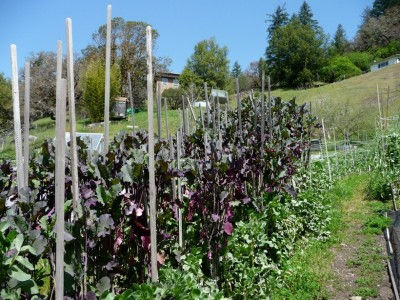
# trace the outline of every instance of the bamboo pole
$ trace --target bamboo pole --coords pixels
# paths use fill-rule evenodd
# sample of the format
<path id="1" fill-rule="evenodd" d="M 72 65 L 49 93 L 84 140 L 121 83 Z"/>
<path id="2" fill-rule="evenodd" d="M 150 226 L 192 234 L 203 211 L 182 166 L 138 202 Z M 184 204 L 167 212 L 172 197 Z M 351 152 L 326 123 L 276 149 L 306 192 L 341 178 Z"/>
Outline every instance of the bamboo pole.
<path id="1" fill-rule="evenodd" d="M 108 153 L 109 145 L 109 129 L 110 97 L 110 81 L 111 47 L 111 20 L 112 6 L 107 4 L 107 13 L 106 36 L 106 54 L 105 61 L 106 59 L 105 66 L 105 95 L 104 118 L 104 157 Z"/>
<path id="2" fill-rule="evenodd" d="M 55 180 L 55 193 L 56 215 L 56 269 L 55 290 L 56 300 L 62 300 L 64 297 L 64 226 L 65 228 L 64 213 L 65 187 L 65 150 L 66 146 L 65 139 L 66 115 L 66 97 L 67 83 L 65 79 L 61 79 L 61 66 L 58 58 L 61 57 L 61 41 L 58 41 L 57 64 L 56 102 L 56 151 Z"/>
<path id="3" fill-rule="evenodd" d="M 151 274 L 152 282 L 158 282 L 157 253 L 156 208 L 156 197 L 155 174 L 154 149 L 154 138 L 153 111 L 153 81 L 152 58 L 152 30 L 151 26 L 146 26 L 146 39 L 147 61 L 148 74 L 147 75 L 147 91 L 148 103 L 147 107 L 148 113 L 148 143 L 149 163 L 148 167 L 149 175 L 149 188 L 150 210 L 150 227 L 151 249 Z"/>
<path id="4" fill-rule="evenodd" d="M 24 185 L 26 189 L 28 189 L 29 171 L 29 138 L 30 116 L 30 79 L 31 81 L 30 74 L 30 63 L 28 60 L 25 64 L 25 76 L 24 111 L 24 165 L 24 179 L 25 183 Z"/>
<path id="5" fill-rule="evenodd" d="M 67 53 L 67 83 L 68 87 L 67 90 L 69 103 L 69 120 L 70 124 L 71 162 L 72 183 L 73 205 L 74 214 L 76 215 L 78 212 L 79 199 L 78 178 L 78 171 L 77 167 L 78 163 L 77 147 L 76 138 L 76 130 L 75 107 L 74 80 L 74 65 L 73 52 L 72 29 L 72 21 L 69 17 L 66 20 L 66 31 Z"/>
<path id="6" fill-rule="evenodd" d="M 133 96 L 132 92 L 131 79 L 130 72 L 128 72 L 128 94 L 131 106 L 132 114 L 132 124 L 133 132 L 134 136 L 136 132 L 135 126 L 134 111 Z"/>
<path id="7" fill-rule="evenodd" d="M 24 177 L 23 160 L 22 152 L 21 129 L 20 113 L 19 94 L 18 72 L 17 53 L 17 49 L 15 44 L 10 45 L 11 55 L 12 90 L 13 104 L 14 131 L 15 148 L 16 152 L 17 179 L 18 195 L 20 199 L 24 196 L 23 190 L 25 183 Z"/>
<path id="8" fill-rule="evenodd" d="M 331 171 L 330 161 L 328 153 L 328 149 L 326 135 L 324 123 L 324 121 L 322 118 L 322 125 L 324 140 L 326 156 L 328 166 L 328 170 L 330 182 L 332 182 L 332 178 Z"/>

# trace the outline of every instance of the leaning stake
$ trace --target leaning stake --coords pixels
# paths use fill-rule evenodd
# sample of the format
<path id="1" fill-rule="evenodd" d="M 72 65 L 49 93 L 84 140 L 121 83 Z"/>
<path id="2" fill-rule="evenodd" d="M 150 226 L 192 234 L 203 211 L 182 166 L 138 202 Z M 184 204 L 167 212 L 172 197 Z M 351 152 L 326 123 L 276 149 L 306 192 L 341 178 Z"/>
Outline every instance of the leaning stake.
<path id="1" fill-rule="evenodd" d="M 24 185 L 26 189 L 28 188 L 29 170 L 29 138 L 30 116 L 30 63 L 28 60 L 25 64 L 25 84 L 24 107 L 24 177 L 25 185 Z"/>
<path id="2" fill-rule="evenodd" d="M 56 300 L 62 300 L 64 297 L 64 222 L 64 209 L 65 187 L 65 149 L 66 145 L 65 140 L 66 106 L 66 92 L 67 84 L 66 80 L 59 77 L 57 71 L 56 98 L 56 142 L 55 149 L 56 153 L 55 178 L 55 192 L 56 214 L 56 280 L 55 284 L 56 290 L 55 289 Z M 58 41 L 59 51 L 61 48 L 61 41 Z"/>
<path id="3" fill-rule="evenodd" d="M 21 129 L 20 116 L 19 93 L 18 75 L 17 52 L 16 46 L 17 45 L 13 44 L 10 46 L 11 54 L 12 82 L 13 111 L 14 123 L 14 134 L 16 154 L 17 176 L 17 185 L 19 197 L 21 198 L 23 194 L 23 189 L 25 180 L 24 179 L 23 159 L 22 152 Z"/>
<path id="4" fill-rule="evenodd" d="M 130 72 L 128 72 L 128 94 L 130 102 L 132 113 L 132 120 L 133 134 L 135 134 L 135 128 L 134 111 L 133 97 L 132 90 L 131 81 Z"/>
<path id="5" fill-rule="evenodd" d="M 104 117 L 104 155 L 106 155 L 108 151 L 109 145 L 109 118 L 110 96 L 110 70 L 111 48 L 111 15 L 112 9 L 111 5 L 107 5 L 107 9 L 106 42 L 106 55 L 105 78 L 105 94 Z"/>
<path id="6" fill-rule="evenodd" d="M 72 21 L 69 17 L 66 20 L 66 31 L 67 53 L 67 74 L 68 86 L 69 114 L 70 127 L 71 163 L 72 183 L 73 205 L 75 216 L 78 212 L 79 199 L 78 178 L 78 171 L 77 167 L 78 161 L 77 151 L 76 134 L 75 104 L 74 85 L 74 65 L 73 54 L 72 31 Z"/>
<path id="7" fill-rule="evenodd" d="M 158 282 L 157 255 L 156 223 L 156 197 L 155 174 L 154 151 L 154 136 L 153 111 L 153 86 L 152 53 L 152 30 L 151 26 L 146 26 L 146 39 L 147 61 L 148 74 L 147 75 L 147 91 L 148 103 L 147 107 L 148 115 L 148 147 L 149 161 L 148 165 L 149 177 L 149 189 L 150 211 L 150 227 L 151 249 L 151 272 L 152 282 Z"/>

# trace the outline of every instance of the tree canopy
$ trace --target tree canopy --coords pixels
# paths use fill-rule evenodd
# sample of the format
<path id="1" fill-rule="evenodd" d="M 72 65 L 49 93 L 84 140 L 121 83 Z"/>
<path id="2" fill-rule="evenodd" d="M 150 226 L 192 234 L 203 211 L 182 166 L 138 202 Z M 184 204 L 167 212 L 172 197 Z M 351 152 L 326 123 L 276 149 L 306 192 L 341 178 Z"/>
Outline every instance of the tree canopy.
<path id="1" fill-rule="evenodd" d="M 0 132 L 6 129 L 12 121 L 12 94 L 11 83 L 9 79 L 5 77 L 3 73 L 0 73 L 0 122 L 2 125 L 2 129 L 1 127 Z"/>
<path id="2" fill-rule="evenodd" d="M 241 67 L 239 63 L 236 60 L 234 64 L 233 63 L 232 71 L 231 73 L 234 78 L 238 78 L 242 73 Z"/>
<path id="3" fill-rule="evenodd" d="M 346 50 L 348 46 L 348 42 L 346 36 L 346 34 L 344 28 L 341 24 L 339 24 L 336 31 L 334 36 L 332 45 L 334 50 L 335 54 L 338 54 L 343 55 Z"/>
<path id="4" fill-rule="evenodd" d="M 227 57 L 228 49 L 226 46 L 220 47 L 214 38 L 210 39 L 201 41 L 195 45 L 194 52 L 188 60 L 186 65 L 179 79 L 180 83 L 183 87 L 189 87 L 192 83 L 196 85 L 202 84 L 202 82 L 207 82 L 209 86 L 224 89 L 229 82 L 229 61 Z"/>
<path id="5" fill-rule="evenodd" d="M 289 21 L 289 16 L 284 5 L 282 6 L 278 5 L 274 13 L 272 14 L 267 14 L 267 23 L 268 21 L 269 25 L 267 28 L 267 32 L 269 37 L 271 37 L 276 29 L 287 24 Z"/>

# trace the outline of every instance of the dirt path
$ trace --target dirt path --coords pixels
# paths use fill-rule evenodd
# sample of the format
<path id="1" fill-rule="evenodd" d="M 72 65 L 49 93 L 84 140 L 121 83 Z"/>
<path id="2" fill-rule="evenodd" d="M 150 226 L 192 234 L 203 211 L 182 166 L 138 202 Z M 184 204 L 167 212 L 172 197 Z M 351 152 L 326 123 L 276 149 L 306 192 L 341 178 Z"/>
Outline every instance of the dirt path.
<path id="1" fill-rule="evenodd" d="M 334 275 L 327 288 L 331 299 L 350 299 L 356 296 L 360 296 L 364 299 L 393 299 L 393 296 L 386 266 L 386 253 L 384 248 L 385 242 L 382 235 L 371 233 L 366 231 L 366 222 L 377 215 L 376 206 L 382 203 L 375 203 L 364 199 L 364 185 L 360 184 L 350 200 L 343 203 L 343 219 L 344 227 L 339 236 L 340 243 L 332 249 L 333 257 L 331 268 Z"/>

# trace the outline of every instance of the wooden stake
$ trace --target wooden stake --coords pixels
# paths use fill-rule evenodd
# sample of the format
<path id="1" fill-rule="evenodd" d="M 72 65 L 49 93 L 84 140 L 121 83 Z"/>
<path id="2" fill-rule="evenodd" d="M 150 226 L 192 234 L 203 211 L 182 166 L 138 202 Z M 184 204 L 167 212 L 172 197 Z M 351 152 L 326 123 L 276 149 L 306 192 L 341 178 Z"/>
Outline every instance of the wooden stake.
<path id="1" fill-rule="evenodd" d="M 169 137 L 169 133 L 168 120 L 168 113 L 167 100 L 168 99 L 164 98 L 165 115 L 165 120 L 166 132 L 166 136 Z"/>
<path id="2" fill-rule="evenodd" d="M 236 83 L 237 101 L 237 105 L 238 119 L 239 125 L 238 136 L 241 141 L 242 139 L 242 128 L 241 111 L 241 104 L 239 88 L 239 81 L 237 77 L 236 79 Z"/>
<path id="3" fill-rule="evenodd" d="M 69 17 L 66 20 L 66 31 L 67 53 L 67 77 L 69 108 L 70 133 L 71 153 L 71 162 L 72 184 L 73 204 L 74 214 L 78 213 L 79 198 L 78 179 L 78 168 L 77 170 L 78 161 L 77 151 L 76 134 L 75 104 L 74 83 L 74 64 L 73 53 L 72 30 L 72 21 Z"/>
<path id="4" fill-rule="evenodd" d="M 132 114 L 132 122 L 133 134 L 135 135 L 136 132 L 135 127 L 134 111 L 133 96 L 132 92 L 131 79 L 130 72 L 128 72 L 128 94 L 131 106 Z"/>
<path id="5" fill-rule="evenodd" d="M 262 159 L 264 155 L 265 137 L 265 73 L 263 70 L 262 77 L 262 83 L 261 94 L 262 92 L 261 99 L 261 142 L 261 155 Z"/>
<path id="6" fill-rule="evenodd" d="M 62 41 L 58 41 L 57 45 L 58 49 L 57 54 L 57 73 L 56 96 L 56 147 L 55 184 L 56 223 L 56 267 L 55 290 L 56 300 L 62 300 L 64 296 L 64 221 L 65 180 L 65 151 L 66 145 L 65 138 L 66 116 L 66 97 L 67 83 L 65 79 L 61 79 L 61 71 L 59 59 L 60 57 L 62 59 L 61 53 Z"/>
<path id="7" fill-rule="evenodd" d="M 157 82 L 156 87 L 156 101 L 157 117 L 157 121 L 158 137 L 158 141 L 159 139 L 160 141 L 162 132 L 161 131 L 161 90 L 159 82 Z"/>
<path id="8" fill-rule="evenodd" d="M 207 84 L 208 83 L 204 82 L 205 97 L 206 107 L 206 114 L 207 118 L 206 121 L 207 127 L 209 126 L 210 122 L 210 109 L 209 105 L 208 92 Z"/>
<path id="9" fill-rule="evenodd" d="M 183 245 L 183 241 L 182 216 L 182 212 L 180 206 L 178 209 L 178 242 L 180 250 L 182 250 Z M 181 134 L 180 130 L 178 130 L 177 135 L 177 167 L 179 171 L 181 167 L 181 146 L 182 148 L 181 142 L 182 144 L 181 138 Z M 183 203 L 182 186 L 181 178 L 179 176 L 178 181 L 178 198 L 180 203 Z"/>
<path id="10" fill-rule="evenodd" d="M 147 75 L 147 93 L 148 103 L 147 107 L 148 113 L 148 143 L 149 163 L 148 167 L 149 175 L 149 189 L 150 211 L 150 226 L 151 248 L 151 274 L 152 282 L 158 282 L 157 253 L 156 208 L 156 196 L 155 173 L 154 150 L 154 138 L 153 111 L 153 81 L 152 58 L 152 30 L 151 26 L 146 26 L 146 39 L 147 61 L 148 74 Z"/>
<path id="11" fill-rule="evenodd" d="M 30 63 L 28 60 L 25 64 L 25 82 L 24 109 L 24 172 L 25 188 L 28 189 L 29 171 L 29 138 L 30 116 L 30 79 L 31 81 L 30 74 Z"/>
<path id="12" fill-rule="evenodd" d="M 104 156 L 108 153 L 109 145 L 109 129 L 110 97 L 110 81 L 111 47 L 111 15 L 112 9 L 111 5 L 107 5 L 107 14 L 106 37 L 106 56 L 105 61 L 106 59 L 105 66 L 105 95 L 104 118 Z"/>
<path id="13" fill-rule="evenodd" d="M 18 70 L 17 55 L 17 51 L 16 46 L 17 45 L 13 44 L 10 46 L 11 54 L 12 91 L 13 103 L 14 132 L 15 147 L 16 153 L 17 177 L 17 181 L 18 195 L 20 199 L 24 197 L 23 189 L 25 185 L 23 162 L 22 150 L 21 131 L 20 111 L 19 96 Z"/>
<path id="14" fill-rule="evenodd" d="M 328 170 L 330 182 L 332 182 L 332 177 L 331 172 L 330 161 L 328 153 L 328 149 L 326 135 L 325 130 L 324 121 L 322 118 L 322 124 L 324 140 L 326 156 L 328 166 Z"/>
<path id="15" fill-rule="evenodd" d="M 190 98 L 187 98 L 188 104 L 189 107 L 194 121 L 197 122 L 197 121 L 193 108 L 189 99 Z"/>
<path id="16" fill-rule="evenodd" d="M 271 91 L 271 87 L 270 76 L 267 77 L 268 89 L 268 103 L 269 121 L 269 133 L 271 141 L 272 139 L 272 125 L 273 127 L 272 121 L 273 123 L 272 116 L 272 106 Z M 310 114 L 311 112 L 311 104 L 310 106 Z"/>

